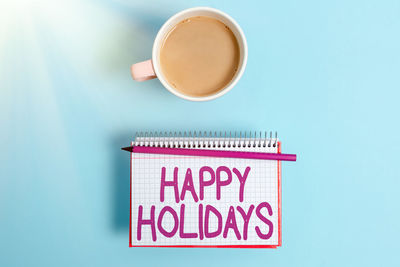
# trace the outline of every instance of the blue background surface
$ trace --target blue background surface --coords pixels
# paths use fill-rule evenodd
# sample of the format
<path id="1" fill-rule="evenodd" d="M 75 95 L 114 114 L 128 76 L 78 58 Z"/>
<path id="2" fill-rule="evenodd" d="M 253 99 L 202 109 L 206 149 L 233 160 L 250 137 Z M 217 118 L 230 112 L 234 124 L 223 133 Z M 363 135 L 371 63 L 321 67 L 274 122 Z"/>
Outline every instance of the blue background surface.
<path id="1" fill-rule="evenodd" d="M 137 1 L 78 1 L 21 0 L 0 3 L 0 266 L 324 266 L 400 266 L 398 256 L 400 232 L 399 156 L 400 40 L 400 1 L 394 1 Z M 228 249 L 184 249 L 128 248 L 129 190 L 129 154 L 119 149 L 130 143 L 135 131 L 165 131 L 204 130 L 277 130 L 283 145 L 283 152 L 299 154 L 297 163 L 283 163 L 283 247 L 274 250 Z M 152 41 L 164 21 L 176 12 L 194 6 L 211 6 L 226 12 L 236 19 L 243 29 L 248 41 L 249 57 L 245 74 L 233 90 L 221 98 L 207 103 L 194 103 L 177 98 L 162 87 L 158 80 L 139 83 L 132 81 L 129 72 L 130 64 L 150 58 Z"/>

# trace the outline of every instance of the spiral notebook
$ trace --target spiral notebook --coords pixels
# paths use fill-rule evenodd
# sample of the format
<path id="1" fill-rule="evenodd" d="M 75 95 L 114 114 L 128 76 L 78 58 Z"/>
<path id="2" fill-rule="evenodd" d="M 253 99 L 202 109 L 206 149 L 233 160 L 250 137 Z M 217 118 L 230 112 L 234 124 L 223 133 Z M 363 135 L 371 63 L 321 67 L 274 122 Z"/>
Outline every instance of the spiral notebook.
<path id="1" fill-rule="evenodd" d="M 131 152 L 130 222 L 129 233 L 129 246 L 134 247 L 227 247 L 250 248 L 277 248 L 282 242 L 280 160 L 259 160 L 242 152 L 248 152 L 252 155 L 267 153 L 280 154 L 281 144 L 276 135 L 241 133 L 221 133 L 217 134 L 189 132 L 172 134 L 150 133 L 141 134 L 136 137 L 129 148 Z"/>

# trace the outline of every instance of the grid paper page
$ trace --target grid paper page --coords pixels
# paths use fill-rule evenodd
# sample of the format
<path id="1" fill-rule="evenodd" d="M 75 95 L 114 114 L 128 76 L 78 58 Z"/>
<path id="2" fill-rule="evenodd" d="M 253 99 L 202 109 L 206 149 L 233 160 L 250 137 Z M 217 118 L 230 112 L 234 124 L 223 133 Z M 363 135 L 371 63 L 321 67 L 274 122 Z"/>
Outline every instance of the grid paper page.
<path id="1" fill-rule="evenodd" d="M 221 158 L 131 153 L 131 245 L 136 246 L 214 246 L 247 245 L 278 245 L 279 241 L 278 208 L 278 162 L 271 160 L 257 160 L 234 158 Z M 220 186 L 220 200 L 216 200 L 217 190 L 216 181 L 211 185 L 203 187 L 204 199 L 200 200 L 200 187 L 199 170 L 206 165 L 214 171 L 215 180 L 217 180 L 216 170 L 222 166 L 227 167 L 232 176 L 230 184 Z M 164 202 L 160 200 L 162 168 L 165 168 L 165 181 L 173 181 L 175 168 L 177 168 L 179 198 L 181 196 L 184 182 L 189 168 L 191 172 L 191 180 L 193 184 L 194 194 L 189 190 L 185 191 L 184 200 L 179 199 L 179 203 L 176 203 L 174 186 L 164 186 Z M 277 153 L 277 147 L 272 147 L 235 148 L 231 147 L 207 148 L 209 149 L 263 152 Z M 240 187 L 241 183 L 233 170 L 234 168 L 244 175 L 246 168 L 250 168 L 244 185 L 243 202 L 239 200 Z M 224 171 L 219 171 L 220 180 L 224 181 L 228 179 L 228 173 Z M 208 212 L 208 227 L 205 226 L 205 215 L 207 206 L 212 206 Z M 141 220 L 147 221 L 139 226 L 139 205 L 142 209 Z M 210 172 L 204 172 L 204 181 L 212 178 Z M 248 226 L 244 228 L 245 224 L 243 216 L 248 217 Z M 152 206 L 154 210 L 153 222 L 151 214 Z M 228 220 L 228 213 L 231 208 L 230 220 Z M 193 194 L 197 195 L 197 203 Z M 220 216 L 214 214 L 215 209 Z M 160 212 L 165 209 L 161 217 Z"/>

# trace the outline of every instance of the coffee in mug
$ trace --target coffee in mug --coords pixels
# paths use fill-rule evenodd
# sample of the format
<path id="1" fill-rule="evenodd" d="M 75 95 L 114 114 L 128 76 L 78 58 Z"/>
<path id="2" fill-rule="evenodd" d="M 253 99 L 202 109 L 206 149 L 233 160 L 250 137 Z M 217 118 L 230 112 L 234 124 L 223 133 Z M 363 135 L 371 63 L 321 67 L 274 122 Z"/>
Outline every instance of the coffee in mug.
<path id="1" fill-rule="evenodd" d="M 195 96 L 206 96 L 214 94 L 224 88 L 232 79 L 237 71 L 240 57 L 240 52 L 238 43 L 235 36 L 228 26 L 216 19 L 204 16 L 198 16 L 183 20 L 170 30 L 163 41 L 160 52 L 160 60 L 161 70 L 169 83 L 177 90 L 186 95 Z"/>

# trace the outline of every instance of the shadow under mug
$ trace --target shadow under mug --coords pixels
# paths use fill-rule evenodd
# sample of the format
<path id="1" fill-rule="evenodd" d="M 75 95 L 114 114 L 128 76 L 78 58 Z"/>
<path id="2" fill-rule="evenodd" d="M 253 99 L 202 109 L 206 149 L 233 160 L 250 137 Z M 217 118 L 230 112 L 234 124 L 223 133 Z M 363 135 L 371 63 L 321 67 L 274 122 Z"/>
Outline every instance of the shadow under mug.
<path id="1" fill-rule="evenodd" d="M 246 66 L 247 60 L 247 43 L 243 32 L 235 20 L 225 13 L 217 9 L 206 7 L 196 7 L 181 11 L 167 20 L 161 28 L 158 33 L 153 44 L 152 55 L 152 59 L 134 64 L 131 67 L 131 73 L 134 80 L 139 81 L 144 81 L 156 78 L 158 78 L 165 88 L 175 95 L 184 99 L 194 101 L 208 101 L 220 97 L 232 89 L 241 77 Z M 231 29 L 237 40 L 239 46 L 240 58 L 237 72 L 231 81 L 225 87 L 214 94 L 203 96 L 193 96 L 187 95 L 175 89 L 166 79 L 161 70 L 159 57 L 160 51 L 163 41 L 170 30 L 176 26 L 180 22 L 193 16 L 205 16 L 217 19 L 222 22 Z"/>

